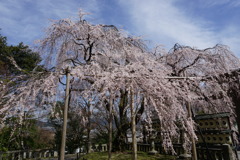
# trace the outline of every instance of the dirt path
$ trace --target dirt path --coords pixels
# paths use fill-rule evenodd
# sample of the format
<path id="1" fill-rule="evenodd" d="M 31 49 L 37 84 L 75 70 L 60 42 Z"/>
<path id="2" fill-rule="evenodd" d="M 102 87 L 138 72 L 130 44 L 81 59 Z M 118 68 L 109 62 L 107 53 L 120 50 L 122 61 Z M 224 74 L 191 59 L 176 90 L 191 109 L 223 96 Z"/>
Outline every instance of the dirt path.
<path id="1" fill-rule="evenodd" d="M 65 155 L 65 160 L 77 160 L 77 154 L 67 154 L 69 155 Z M 45 159 L 41 159 L 44 160 L 58 160 L 58 158 L 43 158 Z"/>

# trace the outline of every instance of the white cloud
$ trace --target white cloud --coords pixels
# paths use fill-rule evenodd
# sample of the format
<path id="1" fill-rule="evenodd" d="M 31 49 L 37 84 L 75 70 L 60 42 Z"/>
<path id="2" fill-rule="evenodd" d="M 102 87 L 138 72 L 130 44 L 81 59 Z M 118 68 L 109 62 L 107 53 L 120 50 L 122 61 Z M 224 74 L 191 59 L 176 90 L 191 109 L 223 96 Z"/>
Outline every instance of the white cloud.
<path id="1" fill-rule="evenodd" d="M 121 0 L 121 4 L 126 8 L 129 13 L 131 20 L 133 26 L 137 33 L 144 35 L 149 39 L 151 39 L 156 42 L 165 45 L 169 50 L 176 43 L 189 46 L 194 47 L 201 49 L 211 47 L 218 43 L 226 43 L 230 46 L 233 51 L 240 50 L 240 48 L 232 44 L 237 44 L 240 40 L 237 39 L 240 37 L 233 36 L 226 36 L 230 33 L 238 33 L 232 31 L 216 33 L 213 26 L 211 26 L 211 22 L 205 21 L 199 17 L 193 17 L 189 14 L 175 6 L 175 0 L 167 0 L 169 1 L 161 0 L 153 0 L 149 1 L 141 0 Z M 229 0 L 221 0 L 221 3 L 224 3 Z M 213 6 L 213 1 L 211 1 L 211 2 Z"/>
<path id="2" fill-rule="evenodd" d="M 35 39 L 39 39 L 44 34 L 43 31 L 49 24 L 51 19 L 59 19 L 73 17 L 77 17 L 78 8 L 82 8 L 88 12 L 92 12 L 98 16 L 99 9 L 98 0 L 90 0 L 86 1 L 82 0 L 67 0 L 69 1 L 63 0 L 34 0 L 36 1 L 28 0 L 6 0 L 0 2 L 0 28 L 2 29 L 1 33 L 8 37 L 8 41 L 14 44 L 18 44 L 21 40 L 28 44 L 32 44 Z"/>
<path id="3" fill-rule="evenodd" d="M 131 0 L 125 1 L 125 0 L 121 3 L 129 7 L 128 10 L 131 16 L 132 22 L 138 30 L 138 32 L 148 36 L 156 41 L 159 41 L 160 43 L 171 42 L 172 46 L 175 43 L 179 43 L 184 45 L 188 45 L 196 47 L 203 48 L 211 46 L 217 43 L 212 39 L 215 39 L 215 35 L 211 31 L 211 30 L 204 27 L 204 22 L 198 21 L 188 16 L 183 12 L 174 6 L 174 1 L 172 0 L 165 1 L 153 0 L 149 1 L 137 0 Z"/>
<path id="4" fill-rule="evenodd" d="M 240 37 L 239 30 L 236 26 L 230 25 L 226 28 L 225 27 L 223 31 L 219 33 L 219 39 L 220 39 L 222 44 L 228 45 L 233 53 L 237 55 L 239 58 L 240 56 Z"/>
<path id="5" fill-rule="evenodd" d="M 129 15 L 127 22 L 123 22 L 109 12 L 107 17 L 101 17 L 101 12 L 105 9 L 104 4 L 108 1 L 90 0 L 87 1 L 83 0 L 34 0 L 36 1 L 28 0 L 2 0 L 0 3 L 0 22 L 1 33 L 8 38 L 13 45 L 22 41 L 28 44 L 32 44 L 34 40 L 42 38 L 44 28 L 48 26 L 50 19 L 56 19 L 72 17 L 76 17 L 79 8 L 83 8 L 84 10 L 93 14 L 90 20 L 96 23 L 108 22 L 108 19 L 115 18 L 117 24 L 125 25 L 132 34 L 144 36 L 144 39 L 151 40 L 156 43 L 165 45 L 167 50 L 171 48 L 176 43 L 202 49 L 203 48 L 211 47 L 218 43 L 222 43 L 230 46 L 231 50 L 236 53 L 240 52 L 240 45 L 239 27 L 233 22 L 230 27 L 227 23 L 227 28 L 220 28 L 223 26 L 213 26 L 214 22 L 210 22 L 200 17 L 193 17 L 191 13 L 187 13 L 183 8 L 180 9 L 176 4 L 177 0 L 118 0 L 119 4 L 125 15 Z M 228 4 L 229 7 L 231 3 L 233 7 L 240 6 L 240 0 L 198 0 L 198 5 L 209 6 Z M 217 27 L 219 31 L 215 31 Z"/>
<path id="6" fill-rule="evenodd" d="M 222 5 L 233 7 L 239 7 L 240 5 L 240 0 L 199 0 L 200 3 L 198 4 L 200 4 L 204 7 L 212 7 Z"/>
<path id="7" fill-rule="evenodd" d="M 240 0 L 235 0 L 231 2 L 231 6 L 236 7 L 240 7 Z"/>
<path id="8" fill-rule="evenodd" d="M 212 7 L 213 6 L 226 4 L 230 2 L 232 0 L 201 0 L 201 4 L 206 7 Z"/>

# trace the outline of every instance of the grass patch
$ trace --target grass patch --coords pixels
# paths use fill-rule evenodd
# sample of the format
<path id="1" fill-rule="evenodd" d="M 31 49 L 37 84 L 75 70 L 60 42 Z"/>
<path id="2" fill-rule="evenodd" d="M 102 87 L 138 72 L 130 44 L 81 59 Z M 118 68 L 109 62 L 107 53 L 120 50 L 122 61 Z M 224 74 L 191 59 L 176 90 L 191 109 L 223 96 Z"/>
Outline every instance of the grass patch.
<path id="1" fill-rule="evenodd" d="M 158 154 L 156 155 L 148 155 L 147 153 L 143 152 L 138 152 L 138 160 L 175 160 L 176 157 L 175 156 L 163 155 Z M 108 158 L 108 153 L 106 152 L 95 152 L 83 156 L 80 160 L 86 159 L 89 160 L 107 160 Z M 132 156 L 131 152 L 114 152 L 116 153 L 112 153 L 112 160 L 131 160 Z"/>

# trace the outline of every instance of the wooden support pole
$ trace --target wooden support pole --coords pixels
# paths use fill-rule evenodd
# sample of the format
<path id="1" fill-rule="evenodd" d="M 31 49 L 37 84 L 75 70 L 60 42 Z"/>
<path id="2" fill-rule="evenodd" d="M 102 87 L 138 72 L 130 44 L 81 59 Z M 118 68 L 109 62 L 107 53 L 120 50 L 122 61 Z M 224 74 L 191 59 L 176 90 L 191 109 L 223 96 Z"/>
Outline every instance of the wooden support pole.
<path id="1" fill-rule="evenodd" d="M 132 87 L 130 88 L 131 102 L 130 106 L 131 112 L 131 121 L 132 137 L 132 150 L 133 148 L 132 160 L 137 160 L 137 146 L 136 131 L 136 123 L 135 119 L 136 115 L 134 111 L 134 92 Z"/>
<path id="2" fill-rule="evenodd" d="M 197 160 L 197 156 L 196 145 L 195 140 L 193 136 L 191 136 L 192 146 L 192 160 Z M 192 113 L 190 103 L 191 102 L 187 102 L 188 116 L 190 118 L 192 118 Z"/>
<path id="3" fill-rule="evenodd" d="M 65 154 L 66 139 L 67 123 L 68 108 L 69 104 L 69 98 L 70 88 L 69 90 L 70 86 L 70 80 L 69 75 L 70 77 L 70 71 L 68 67 L 66 70 L 66 84 L 65 99 L 64 111 L 63 114 L 64 112 L 63 119 L 63 123 L 62 136 L 61 143 L 60 156 L 60 160 L 64 160 Z"/>
<path id="4" fill-rule="evenodd" d="M 108 160 L 111 160 L 112 152 L 112 133 L 113 129 L 112 125 L 113 117 L 112 113 L 113 107 L 113 97 L 112 92 L 110 92 L 109 109 L 109 140 L 108 144 L 109 142 L 108 147 L 109 145 L 108 152 Z"/>

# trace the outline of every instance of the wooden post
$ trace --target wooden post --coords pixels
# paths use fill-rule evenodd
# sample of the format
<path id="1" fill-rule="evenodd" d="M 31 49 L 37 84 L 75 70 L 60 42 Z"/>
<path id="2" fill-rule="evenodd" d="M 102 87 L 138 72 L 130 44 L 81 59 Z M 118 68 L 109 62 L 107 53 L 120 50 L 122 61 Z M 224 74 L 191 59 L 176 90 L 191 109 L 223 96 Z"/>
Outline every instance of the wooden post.
<path id="1" fill-rule="evenodd" d="M 64 160 L 65 154 L 66 137 L 67 123 L 68 108 L 69 104 L 69 95 L 70 91 L 69 93 L 70 89 L 69 91 L 70 85 L 70 80 L 69 75 L 70 77 L 70 71 L 68 67 L 66 70 L 66 84 L 65 99 L 64 113 L 63 118 L 63 125 L 62 134 L 61 145 L 60 156 L 60 160 Z"/>
<path id="2" fill-rule="evenodd" d="M 193 136 L 191 136 L 192 146 L 192 160 L 197 160 L 197 154 L 195 140 Z M 190 102 L 187 102 L 188 116 L 188 117 L 192 118 L 192 114 L 191 109 Z"/>
<path id="3" fill-rule="evenodd" d="M 110 94 L 110 98 L 109 102 L 110 100 L 109 105 L 109 141 L 108 148 L 109 146 L 108 151 L 108 160 L 111 160 L 111 157 L 112 153 L 111 155 L 112 151 L 112 129 L 113 131 L 112 125 L 113 117 L 112 113 L 113 107 L 113 96 L 111 91 Z"/>
<path id="4" fill-rule="evenodd" d="M 87 113 L 88 117 L 87 115 L 88 119 L 87 132 L 87 152 L 88 154 L 92 152 L 91 151 L 92 147 L 90 134 L 91 130 L 91 106 L 92 100 L 91 102 L 87 104 L 87 109 L 88 107 Z"/>
<path id="5" fill-rule="evenodd" d="M 130 89 L 131 102 L 130 106 L 131 112 L 131 125 L 132 129 L 131 127 L 132 131 L 132 147 L 133 151 L 132 160 L 137 160 L 137 147 L 136 132 L 136 123 L 135 119 L 136 115 L 134 111 L 134 94 L 132 86 Z"/>

